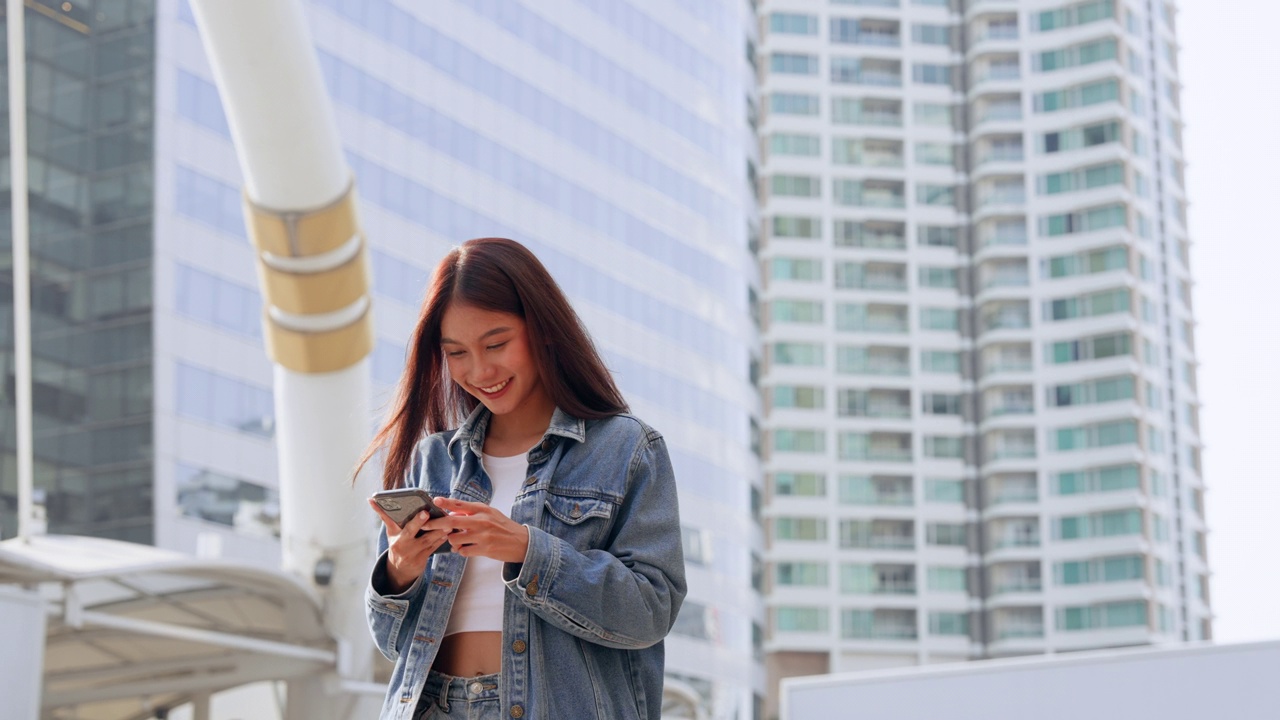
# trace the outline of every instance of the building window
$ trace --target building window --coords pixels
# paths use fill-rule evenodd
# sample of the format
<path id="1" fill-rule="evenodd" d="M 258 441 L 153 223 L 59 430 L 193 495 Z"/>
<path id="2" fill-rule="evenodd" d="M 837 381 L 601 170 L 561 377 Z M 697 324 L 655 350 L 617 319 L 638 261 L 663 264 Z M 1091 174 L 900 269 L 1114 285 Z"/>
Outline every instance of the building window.
<path id="1" fill-rule="evenodd" d="M 967 569 L 963 567 L 929 566 L 927 570 L 927 582 L 929 591 L 942 592 L 968 592 L 967 581 L 968 575 Z"/>
<path id="2" fill-rule="evenodd" d="M 961 480 L 925 478 L 925 498 L 927 502 L 939 504 L 962 504 L 966 503 L 965 492 L 965 482 Z"/>
<path id="3" fill-rule="evenodd" d="M 1134 420 L 1121 420 L 1076 427 L 1058 428 L 1053 434 L 1055 451 L 1067 451 L 1138 443 L 1138 423 Z"/>
<path id="4" fill-rule="evenodd" d="M 782 586 L 826 587 L 828 583 L 828 567 L 825 563 L 803 562 L 780 562 L 775 565 L 775 583 Z"/>
<path id="5" fill-rule="evenodd" d="M 1058 494 L 1066 495 L 1117 491 L 1139 488 L 1141 472 L 1138 465 L 1131 464 L 1062 472 L 1055 476 L 1055 484 Z"/>
<path id="6" fill-rule="evenodd" d="M 780 365 L 818 367 L 824 364 L 823 345 L 816 343 L 781 342 L 770 345 L 773 363 Z"/>
<path id="7" fill-rule="evenodd" d="M 957 374 L 961 372 L 960 363 L 960 352 L 950 351 L 922 350 L 921 355 L 921 361 L 922 371 L 928 373 Z"/>
<path id="8" fill-rule="evenodd" d="M 773 493 L 777 496 L 822 497 L 826 496 L 825 476 L 819 473 L 797 472 L 780 472 L 772 475 Z"/>
<path id="9" fill-rule="evenodd" d="M 776 630 L 780 632 L 806 632 L 825 633 L 828 629 L 828 609 L 824 607 L 775 607 L 774 612 L 774 625 Z"/>
<path id="10" fill-rule="evenodd" d="M 929 633 L 933 635 L 950 636 L 969 636 L 969 614 L 961 612 L 929 612 Z"/>
<path id="11" fill-rule="evenodd" d="M 207 521 L 230 527 L 243 534 L 261 537 L 279 537 L 281 512 L 278 491 L 255 482 L 234 477 L 203 468 L 199 468 L 179 463 L 176 467 L 177 504 L 182 515 Z"/>
<path id="12" fill-rule="evenodd" d="M 820 100 L 818 95 L 803 93 L 772 93 L 769 97 L 769 108 L 772 113 L 779 114 L 807 116 L 818 116 L 820 111 Z"/>
<path id="13" fill-rule="evenodd" d="M 770 32 L 782 34 L 809 35 L 818 35 L 818 18 L 812 15 L 795 13 L 785 13 L 775 12 L 769 14 L 769 28 Z"/>
<path id="14" fill-rule="evenodd" d="M 821 219 L 816 217 L 778 216 L 774 216 L 771 223 L 773 237 L 781 238 L 819 239 L 821 235 Z"/>
<path id="15" fill-rule="evenodd" d="M 773 443 L 773 449 L 778 452 L 791 452 L 817 454 L 825 453 L 825 434 L 823 430 L 779 428 L 772 431 Z"/>
<path id="16" fill-rule="evenodd" d="M 824 388 L 817 386 L 802 386 L 781 385 L 772 387 L 772 408 L 804 409 L 821 409 L 824 405 Z"/>
<path id="17" fill-rule="evenodd" d="M 817 542 L 825 541 L 827 537 L 827 521 L 821 518 L 801 517 L 779 517 L 773 519 L 774 538 L 778 540 L 787 540 Z"/>
<path id="18" fill-rule="evenodd" d="M 967 526 L 963 523 L 927 523 L 926 528 L 926 540 L 929 545 L 940 546 L 966 547 L 968 541 Z"/>
<path id="19" fill-rule="evenodd" d="M 817 75 L 819 65 L 817 55 L 789 53 L 775 53 L 770 56 L 770 70 L 775 73 L 784 74 Z"/>
<path id="20" fill-rule="evenodd" d="M 1098 537 L 1108 537 L 1138 535 L 1143 532 L 1142 511 L 1135 509 L 1094 513 L 1086 515 L 1064 516 L 1057 518 L 1054 524 L 1056 539 L 1071 540 Z"/>

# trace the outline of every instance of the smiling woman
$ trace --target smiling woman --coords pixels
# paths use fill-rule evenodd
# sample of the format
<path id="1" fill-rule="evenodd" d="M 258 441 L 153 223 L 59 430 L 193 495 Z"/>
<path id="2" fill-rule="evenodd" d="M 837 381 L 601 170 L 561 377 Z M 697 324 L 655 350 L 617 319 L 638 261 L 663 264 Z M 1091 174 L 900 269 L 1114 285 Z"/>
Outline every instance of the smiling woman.
<path id="1" fill-rule="evenodd" d="M 361 461 L 385 450 L 383 488 L 417 487 L 427 491 L 448 515 L 430 520 L 424 512 L 400 526 L 371 502 L 385 523 L 367 595 L 369 624 L 380 650 L 396 664 L 381 718 L 658 718 L 662 709 L 663 639 L 673 626 L 686 590 L 675 483 L 663 436 L 631 415 L 577 315 L 543 265 L 526 248 L 508 239 L 488 238 L 468 241 L 448 254 L 437 267 L 412 339 L 394 410 Z M 447 543 L 452 552 L 435 552 Z"/>

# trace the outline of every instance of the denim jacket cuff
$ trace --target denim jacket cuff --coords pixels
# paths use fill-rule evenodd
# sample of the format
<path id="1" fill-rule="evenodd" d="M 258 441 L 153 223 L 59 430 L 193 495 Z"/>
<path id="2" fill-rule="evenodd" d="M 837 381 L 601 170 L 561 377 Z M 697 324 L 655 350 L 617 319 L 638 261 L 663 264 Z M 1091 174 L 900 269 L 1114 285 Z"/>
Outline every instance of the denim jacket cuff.
<path id="1" fill-rule="evenodd" d="M 378 558 L 374 565 L 368 588 L 368 594 L 373 601 L 389 601 L 396 606 L 402 603 L 406 605 L 422 589 L 422 578 L 418 577 L 409 588 L 399 593 L 389 593 L 383 592 L 390 587 L 390 581 L 387 575 L 386 567 L 388 552 L 384 551 Z"/>
<path id="2" fill-rule="evenodd" d="M 543 605 L 551 588 L 560 564 L 560 540 L 542 530 L 526 525 L 529 536 L 529 543 L 523 563 L 505 563 L 503 570 L 503 581 L 514 592 L 529 606 Z"/>

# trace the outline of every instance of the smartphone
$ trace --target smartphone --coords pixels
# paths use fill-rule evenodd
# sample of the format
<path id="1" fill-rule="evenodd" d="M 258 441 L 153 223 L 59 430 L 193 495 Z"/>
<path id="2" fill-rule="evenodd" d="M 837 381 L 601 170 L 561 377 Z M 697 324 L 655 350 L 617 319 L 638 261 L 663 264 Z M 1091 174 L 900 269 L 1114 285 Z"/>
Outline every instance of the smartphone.
<path id="1" fill-rule="evenodd" d="M 432 519 L 446 516 L 447 513 L 434 504 L 431 497 L 426 491 L 418 488 L 377 491 L 373 494 L 372 499 L 399 526 L 403 528 L 410 518 L 422 510 L 426 510 Z M 434 552 L 439 553 L 452 551 L 447 540 Z M 424 535 L 425 531 L 419 530 L 417 536 Z"/>

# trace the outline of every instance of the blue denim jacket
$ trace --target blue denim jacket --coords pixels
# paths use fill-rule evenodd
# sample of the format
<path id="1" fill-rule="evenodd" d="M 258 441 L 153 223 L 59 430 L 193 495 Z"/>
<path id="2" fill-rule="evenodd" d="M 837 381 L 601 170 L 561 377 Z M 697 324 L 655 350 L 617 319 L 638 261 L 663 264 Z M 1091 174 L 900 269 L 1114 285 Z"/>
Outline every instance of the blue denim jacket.
<path id="1" fill-rule="evenodd" d="M 592 422 L 573 418 L 557 408 L 541 443 L 528 452 L 528 477 L 511 510 L 512 519 L 529 527 L 529 548 L 523 563 L 504 564 L 505 593 L 500 693 L 503 717 L 572 720 L 579 718 L 658 719 L 661 711 L 664 658 L 663 639 L 672 627 L 686 592 L 676 487 L 663 436 L 633 416 L 623 414 Z M 384 531 L 367 596 L 367 617 L 378 648 L 395 666 L 380 719 L 410 719 L 446 626 L 466 559 L 451 552 L 433 555 L 422 577 L 400 595 L 384 595 L 387 539 Z M 493 489 L 480 461 L 490 414 L 480 405 L 458 429 L 428 436 L 420 442 L 406 482 L 433 494 L 487 504 Z"/>

